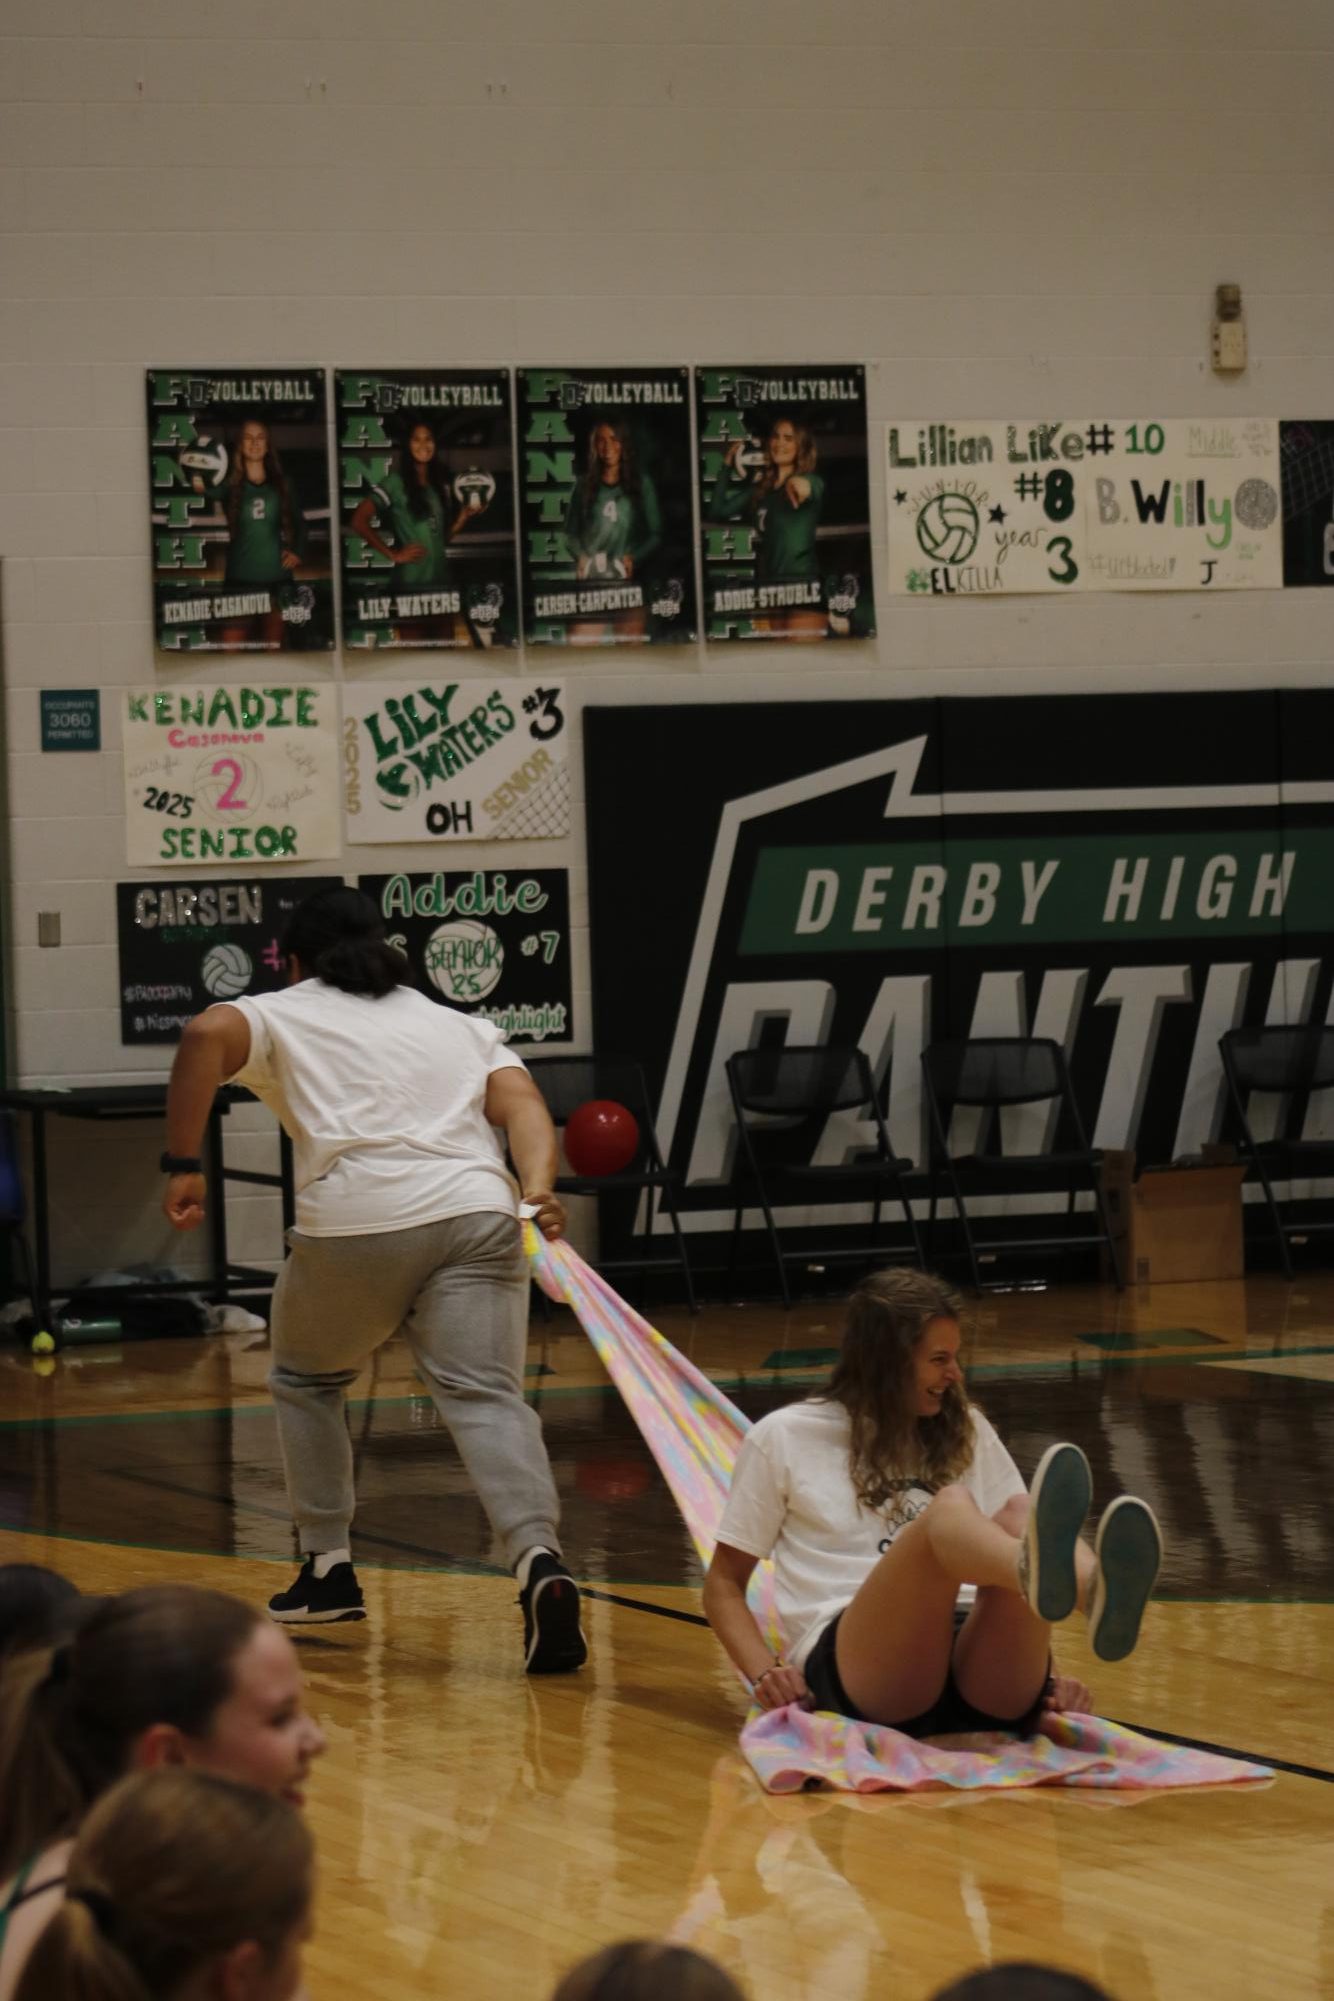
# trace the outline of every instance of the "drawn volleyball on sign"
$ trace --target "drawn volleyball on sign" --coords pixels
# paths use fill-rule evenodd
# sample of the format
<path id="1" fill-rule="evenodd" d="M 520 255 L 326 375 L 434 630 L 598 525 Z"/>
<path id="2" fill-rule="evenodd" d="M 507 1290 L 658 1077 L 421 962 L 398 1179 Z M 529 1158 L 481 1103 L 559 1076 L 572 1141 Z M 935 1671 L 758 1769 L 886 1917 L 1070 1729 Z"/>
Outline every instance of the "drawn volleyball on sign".
<path id="1" fill-rule="evenodd" d="M 935 561 L 956 564 L 964 562 L 975 549 L 980 531 L 980 519 L 976 507 L 967 495 L 955 491 L 935 495 L 919 512 L 916 523 L 917 539 L 923 550 Z"/>
<path id="2" fill-rule="evenodd" d="M 194 795 L 200 812 L 229 824 L 236 824 L 252 818 L 263 804 L 265 790 L 262 770 L 256 758 L 239 747 L 226 747 L 205 755 L 196 768 L 193 786 Z"/>
<path id="3" fill-rule="evenodd" d="M 488 925 L 476 919 L 457 918 L 438 926 L 427 940 L 423 952 L 424 969 L 435 987 L 447 1000 L 464 1005 L 485 999 L 498 984 L 504 969 L 504 949 L 498 934 Z"/>
<path id="4" fill-rule="evenodd" d="M 224 942 L 213 945 L 205 954 L 201 963 L 200 974 L 202 982 L 208 993 L 218 1000 L 225 1000 L 244 993 L 249 986 L 253 975 L 253 963 L 248 953 L 236 943 Z"/>

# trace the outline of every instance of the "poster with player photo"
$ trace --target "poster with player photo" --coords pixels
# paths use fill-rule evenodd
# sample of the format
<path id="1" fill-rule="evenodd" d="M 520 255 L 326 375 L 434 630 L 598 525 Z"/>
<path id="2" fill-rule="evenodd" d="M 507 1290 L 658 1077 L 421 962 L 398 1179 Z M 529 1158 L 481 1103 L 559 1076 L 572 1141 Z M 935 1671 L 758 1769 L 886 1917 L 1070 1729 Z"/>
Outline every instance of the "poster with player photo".
<path id="1" fill-rule="evenodd" d="M 344 639 L 350 649 L 514 647 L 518 633 L 514 522 L 512 403 L 508 369 L 334 371 Z"/>
<path id="2" fill-rule="evenodd" d="M 525 640 L 531 644 L 683 643 L 696 639 L 696 624 L 687 368 L 649 369 L 520 368 L 517 378 L 522 483 L 521 521 Z"/>
<path id="3" fill-rule="evenodd" d="M 328 651 L 335 645 L 324 370 L 313 366 L 280 372 L 149 369 L 146 377 L 156 643 L 163 651 Z"/>
<path id="4" fill-rule="evenodd" d="M 709 639 L 772 639 L 802 641 L 869 637 L 876 631 L 870 527 L 865 369 L 856 364 L 759 365 L 697 368 L 695 378 L 705 629 Z"/>
<path id="5" fill-rule="evenodd" d="M 489 1020 L 511 1042 L 567 1043 L 573 1035 L 568 876 L 566 869 L 509 870 L 360 875 L 357 886 L 379 905 L 390 941 L 404 952 L 413 970 L 414 984 L 431 999 Z"/>
<path id="6" fill-rule="evenodd" d="M 1283 532 L 1283 582 L 1285 586 L 1334 586 L 1334 419 L 1281 421 L 1279 426 Z"/>

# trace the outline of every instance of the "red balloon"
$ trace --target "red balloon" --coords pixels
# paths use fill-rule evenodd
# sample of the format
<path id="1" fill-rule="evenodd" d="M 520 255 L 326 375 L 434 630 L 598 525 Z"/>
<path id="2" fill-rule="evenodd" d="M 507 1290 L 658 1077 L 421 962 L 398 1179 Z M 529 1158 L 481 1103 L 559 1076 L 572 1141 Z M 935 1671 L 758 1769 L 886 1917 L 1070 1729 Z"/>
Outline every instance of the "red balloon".
<path id="1" fill-rule="evenodd" d="M 570 1116 L 565 1127 L 565 1153 L 570 1166 L 576 1175 L 593 1177 L 614 1174 L 627 1167 L 638 1152 L 640 1136 L 637 1121 L 626 1106 L 611 1100 L 591 1100 L 578 1107 Z"/>

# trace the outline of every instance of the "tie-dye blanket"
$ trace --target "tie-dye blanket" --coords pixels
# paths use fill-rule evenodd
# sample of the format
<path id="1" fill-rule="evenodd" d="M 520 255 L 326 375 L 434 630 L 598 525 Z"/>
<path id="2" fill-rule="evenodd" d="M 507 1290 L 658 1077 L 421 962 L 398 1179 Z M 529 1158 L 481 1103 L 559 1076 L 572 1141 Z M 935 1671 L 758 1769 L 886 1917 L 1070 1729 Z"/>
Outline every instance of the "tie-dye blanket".
<path id="1" fill-rule="evenodd" d="M 1021 1739 L 998 1732 L 919 1742 L 890 1728 L 864 1724 L 826 1712 L 809 1713 L 792 1708 L 752 1713 L 741 1734 L 741 1750 L 767 1792 L 788 1794 L 821 1785 L 852 1792 L 954 1790 L 1056 1786 L 1139 1790 L 1211 1785 L 1272 1778 L 1269 1767 L 1160 1742 L 1096 1717 L 1074 1714 L 1045 1716 L 1033 1736 Z"/>
<path id="2" fill-rule="evenodd" d="M 753 1708 L 742 1732 L 741 1749 L 766 1791 L 783 1794 L 821 1785 L 844 1791 L 1011 1788 L 1047 1785 L 1132 1789 L 1199 1786 L 1270 1778 L 1268 1767 L 1151 1740 L 1107 1721 L 1079 1715 L 1047 1716 L 1031 1738 L 1017 1739 L 998 1732 L 932 1744 L 826 1712 L 810 1713 L 792 1707 L 767 1713 Z M 710 1560 L 738 1448 L 750 1422 L 712 1382 L 619 1296 L 564 1240 L 548 1241 L 525 1221 L 525 1244 L 535 1279 L 550 1296 L 571 1306 L 625 1402 L 676 1500 L 702 1563 Z M 760 1564 L 752 1576 L 748 1602 L 776 1651 L 781 1651 L 770 1564 Z"/>

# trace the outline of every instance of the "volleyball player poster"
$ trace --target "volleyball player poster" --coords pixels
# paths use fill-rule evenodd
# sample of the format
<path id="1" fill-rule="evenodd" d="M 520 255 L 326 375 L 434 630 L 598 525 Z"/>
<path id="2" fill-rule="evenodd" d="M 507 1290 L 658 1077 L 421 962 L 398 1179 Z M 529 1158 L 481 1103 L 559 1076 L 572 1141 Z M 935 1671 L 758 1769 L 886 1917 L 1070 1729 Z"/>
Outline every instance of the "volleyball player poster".
<path id="1" fill-rule="evenodd" d="M 324 371 L 320 367 L 280 370 L 150 369 L 146 375 L 156 644 L 165 651 L 274 652 L 329 651 L 335 643 Z"/>
<path id="2" fill-rule="evenodd" d="M 529 644 L 603 645 L 689 642 L 697 637 L 687 369 L 670 367 L 647 370 L 532 368 L 518 370 L 517 389 L 521 463 L 521 527 L 525 638 Z"/>
<path id="3" fill-rule="evenodd" d="M 702 367 L 695 372 L 699 491 L 706 632 L 710 639 L 769 639 L 807 641 L 871 636 L 875 628 L 869 498 L 865 371 L 856 364 Z"/>
<path id="4" fill-rule="evenodd" d="M 355 649 L 507 647 L 517 644 L 518 616 L 515 564 L 512 408 L 508 370 L 335 371 L 335 409 L 344 643 Z"/>

